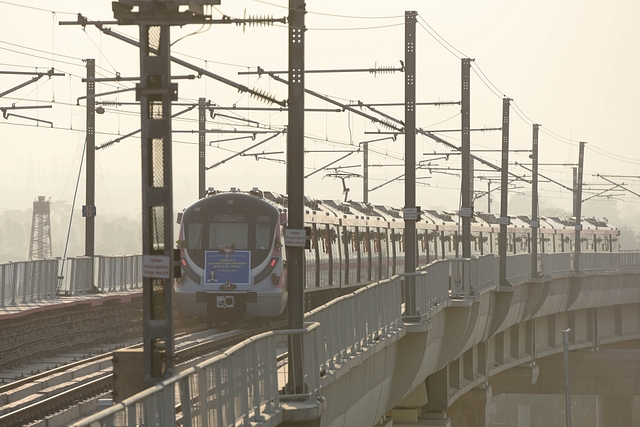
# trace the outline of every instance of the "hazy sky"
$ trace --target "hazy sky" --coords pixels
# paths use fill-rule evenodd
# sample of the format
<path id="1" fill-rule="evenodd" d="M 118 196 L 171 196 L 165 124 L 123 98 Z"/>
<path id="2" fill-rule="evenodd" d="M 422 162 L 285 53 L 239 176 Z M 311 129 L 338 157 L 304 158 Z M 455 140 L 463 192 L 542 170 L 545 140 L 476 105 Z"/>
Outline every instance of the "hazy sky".
<path id="1" fill-rule="evenodd" d="M 591 175 L 639 175 L 640 153 L 636 128 L 640 118 L 639 41 L 640 1 L 616 0 L 605 3 L 586 0 L 544 0 L 533 2 L 499 0 L 425 1 L 348 1 L 325 0 L 307 2 L 306 69 L 397 67 L 404 58 L 404 11 L 415 10 L 419 15 L 417 38 L 417 102 L 459 101 L 461 57 L 474 58 L 471 86 L 471 128 L 500 127 L 503 95 L 512 98 L 511 149 L 529 150 L 531 146 L 531 123 L 541 123 L 540 160 L 542 173 L 571 187 L 571 164 L 578 160 L 578 141 L 586 141 L 585 182 L 604 185 L 605 181 Z M 95 58 L 101 77 L 139 75 L 138 50 L 91 27 L 59 26 L 59 21 L 74 21 L 78 12 L 93 20 L 113 20 L 110 0 L 0 1 L 0 71 L 42 71 L 53 67 L 66 76 L 43 79 L 0 98 L 0 107 L 52 105 L 52 109 L 22 110 L 14 113 L 53 122 L 53 129 L 47 124 L 15 117 L 0 120 L 0 209 L 29 209 L 37 195 L 72 201 L 83 153 L 85 122 L 84 100 L 77 105 L 77 98 L 85 94 L 83 58 Z M 267 70 L 287 70 L 287 29 L 280 24 L 270 27 L 210 26 L 193 25 L 172 29 L 172 54 L 234 81 L 286 98 L 286 86 L 264 76 L 237 74 L 259 66 Z M 96 200 L 99 215 L 140 211 L 140 139 L 130 138 L 96 153 Z M 349 113 L 307 113 L 306 122 L 307 174 L 357 148 L 359 143 L 377 136 L 365 134 L 380 129 L 367 120 Z M 308 74 L 306 87 L 342 102 L 403 102 L 404 74 Z M 241 156 L 206 172 L 208 185 L 221 189 L 258 187 L 285 193 L 285 164 Z M 174 207 L 179 210 L 197 198 L 197 133 L 197 110 L 174 121 L 174 141 Z M 418 205 L 456 210 L 460 200 L 459 158 L 434 160 L 438 168 L 451 168 L 449 173 L 418 171 L 428 185 L 417 187 Z M 204 77 L 194 81 L 178 80 L 180 103 L 194 103 L 201 96 L 220 106 L 262 107 L 267 105 L 220 83 Z M 404 139 L 400 137 L 371 144 L 371 189 L 403 173 Z M 106 114 L 96 117 L 97 145 L 139 128 L 138 108 L 132 105 L 106 106 Z M 286 16 L 286 0 L 223 0 L 213 16 Z M 459 106 L 418 107 L 417 126 L 432 130 L 460 129 Z M 342 199 L 342 183 L 322 171 L 305 180 L 306 193 L 317 198 Z M 255 141 L 248 139 L 216 143 L 207 149 L 207 165 L 212 165 L 265 138 L 258 135 Z M 280 130 L 288 123 L 286 113 L 272 112 L 220 111 L 225 115 L 248 118 L 265 128 Z M 370 193 L 370 202 L 401 207 L 404 203 L 404 181 L 397 181 Z M 571 194 L 555 184 L 541 183 L 543 203 L 570 210 Z M 471 140 L 473 149 L 500 149 L 500 132 L 474 132 Z M 279 136 L 248 153 L 268 152 L 269 159 L 285 160 L 286 138 Z M 431 159 L 422 153 L 450 151 L 425 137 L 417 136 L 418 160 Z M 243 121 L 219 117 L 208 118 L 208 129 L 243 129 Z M 352 166 L 343 170 L 361 174 L 362 154 L 354 153 L 334 166 Z M 30 76 L 2 75 L 0 93 L 29 80 Z M 627 193 L 620 207 L 629 212 L 638 212 L 640 198 Z M 352 200 L 362 200 L 362 179 L 347 180 Z M 132 82 L 97 84 L 98 93 L 132 87 Z M 98 98 L 103 101 L 133 102 L 133 91 Z M 628 188 L 640 194 L 640 179 L 612 178 L 615 182 L 631 184 Z M 402 107 L 379 107 L 386 113 L 404 120 Z M 307 107 L 326 108 L 332 105 L 307 96 Z M 439 134 L 454 144 L 460 144 L 459 132 Z M 84 199 L 84 172 L 78 190 L 78 213 Z M 513 161 L 528 163 L 528 152 L 510 154 Z M 116 29 L 137 39 L 137 27 L 120 27 Z M 477 154 L 498 164 L 500 154 L 483 152 Z M 174 65 L 173 75 L 193 74 L 190 70 Z M 215 142 L 230 135 L 209 134 L 207 140 Z M 486 181 L 477 180 L 475 189 L 486 190 Z M 525 174 L 526 170 L 513 165 L 513 172 Z M 487 199 L 482 198 L 477 203 L 484 211 Z M 498 176 L 480 171 L 475 176 Z"/>

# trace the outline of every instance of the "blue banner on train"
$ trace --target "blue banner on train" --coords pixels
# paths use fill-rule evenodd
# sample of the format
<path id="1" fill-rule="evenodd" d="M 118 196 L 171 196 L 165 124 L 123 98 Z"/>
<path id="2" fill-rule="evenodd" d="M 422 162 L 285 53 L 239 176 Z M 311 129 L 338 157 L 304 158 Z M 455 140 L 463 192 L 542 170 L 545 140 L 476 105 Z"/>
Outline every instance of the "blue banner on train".
<path id="1" fill-rule="evenodd" d="M 250 288 L 251 259 L 251 251 L 241 250 L 237 251 L 205 251 L 205 265 L 204 288 L 207 290 L 220 290 L 225 291 L 242 290 L 246 290 Z"/>

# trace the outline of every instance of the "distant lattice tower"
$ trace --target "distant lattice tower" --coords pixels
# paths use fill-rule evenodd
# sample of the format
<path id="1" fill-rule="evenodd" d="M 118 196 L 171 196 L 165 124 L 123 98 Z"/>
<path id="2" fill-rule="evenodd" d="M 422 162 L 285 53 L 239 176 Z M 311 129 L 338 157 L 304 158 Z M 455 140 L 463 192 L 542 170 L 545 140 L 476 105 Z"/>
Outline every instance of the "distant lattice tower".
<path id="1" fill-rule="evenodd" d="M 33 210 L 31 234 L 29 256 L 29 260 L 38 259 L 43 259 L 52 256 L 51 243 L 50 216 L 50 200 L 45 200 L 45 196 L 39 196 L 37 201 L 33 201 Z"/>

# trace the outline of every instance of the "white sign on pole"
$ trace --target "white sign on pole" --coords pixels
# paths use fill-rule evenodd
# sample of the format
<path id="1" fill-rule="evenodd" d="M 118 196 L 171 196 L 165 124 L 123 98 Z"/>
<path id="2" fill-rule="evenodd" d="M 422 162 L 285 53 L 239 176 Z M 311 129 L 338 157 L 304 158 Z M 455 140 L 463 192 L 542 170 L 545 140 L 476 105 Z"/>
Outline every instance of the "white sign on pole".
<path id="1" fill-rule="evenodd" d="M 303 229 L 285 229 L 285 245 L 289 247 L 305 247 L 306 237 L 306 231 Z"/>
<path id="2" fill-rule="evenodd" d="M 460 217 L 472 217 L 473 215 L 473 209 L 469 207 L 461 207 L 459 214 Z"/>
<path id="3" fill-rule="evenodd" d="M 413 220 L 413 221 L 417 220 L 418 214 L 418 208 L 416 207 L 407 207 L 403 208 L 403 219 L 406 220 Z"/>
<path id="4" fill-rule="evenodd" d="M 169 279 L 171 276 L 170 256 L 150 255 L 143 255 L 143 277 L 154 278 Z"/>

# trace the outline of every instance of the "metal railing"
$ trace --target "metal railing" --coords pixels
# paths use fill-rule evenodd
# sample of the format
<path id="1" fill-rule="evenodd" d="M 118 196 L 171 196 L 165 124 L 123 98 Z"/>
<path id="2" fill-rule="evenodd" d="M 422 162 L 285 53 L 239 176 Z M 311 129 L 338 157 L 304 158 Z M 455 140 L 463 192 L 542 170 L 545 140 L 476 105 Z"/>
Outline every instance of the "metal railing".
<path id="1" fill-rule="evenodd" d="M 73 257 L 67 259 L 61 276 L 61 271 L 63 260 L 56 258 L 28 261 L 0 263 L 0 307 L 12 306 L 31 303 L 44 300 L 52 300 L 61 295 L 76 295 L 99 292 L 103 293 L 133 290 L 141 288 L 142 278 L 142 255 L 124 255 L 118 256 Z"/>
<path id="2" fill-rule="evenodd" d="M 403 329 L 401 306 L 401 283 L 399 275 L 392 278 L 374 283 L 360 289 L 351 294 L 340 297 L 306 314 L 304 319 L 308 322 L 316 322 L 320 325 L 319 332 L 319 338 L 324 344 L 324 354 L 319 355 L 321 362 L 320 370 L 324 372 L 335 371 L 349 359 L 362 352 L 379 341 Z"/>
<path id="3" fill-rule="evenodd" d="M 422 277 L 416 282 L 418 299 L 417 307 L 419 312 L 425 314 L 432 310 L 449 298 L 457 299 L 480 295 L 484 291 L 493 287 L 498 283 L 498 258 L 492 255 L 487 255 L 480 257 L 474 257 L 470 259 L 455 259 L 437 260 L 419 269 L 427 275 Z M 425 296 L 420 298 L 421 294 Z"/>
<path id="4" fill-rule="evenodd" d="M 305 329 L 268 332 L 253 337 L 206 361 L 186 370 L 111 407 L 71 425 L 76 427 L 89 426 L 117 427 L 122 426 L 167 426 L 171 425 L 217 427 L 242 425 L 249 426 L 253 422 L 263 422 L 268 418 L 277 417 L 274 426 L 282 421 L 281 401 L 301 397 L 311 402 L 320 396 L 315 395 L 320 388 L 319 357 L 324 348 L 318 335 L 319 323 L 307 323 Z M 284 390 L 288 380 L 286 364 L 280 361 L 282 353 L 286 351 L 288 338 L 301 335 L 304 350 L 303 354 L 305 393 L 293 395 L 281 394 L 280 390 Z"/>
<path id="5" fill-rule="evenodd" d="M 46 260 L 11 262 L 0 264 L 0 307 L 12 306 L 19 304 L 25 304 L 47 299 L 52 299 L 56 296 L 58 259 L 44 259 Z"/>
<path id="6" fill-rule="evenodd" d="M 318 401 L 324 381 L 351 359 L 363 353 L 382 340 L 405 331 L 402 319 L 402 276 L 397 276 L 374 283 L 337 299 L 306 314 L 307 327 L 303 330 L 271 332 L 256 336 L 205 362 L 78 423 L 73 426 L 183 425 L 188 426 L 231 426 L 262 422 L 271 417 L 279 417 L 273 425 L 282 421 L 282 400 Z M 468 259 L 439 260 L 421 268 L 414 276 L 416 285 L 416 303 L 419 313 L 427 315 L 441 304 L 451 300 L 470 299 L 496 287 L 498 283 L 499 257 L 489 255 L 483 257 Z M 580 271 L 640 269 L 640 253 L 581 254 Z M 575 273 L 572 254 L 541 254 L 538 259 L 539 270 L 545 277 Z M 286 357 L 287 343 L 295 335 L 302 337 L 303 355 L 303 385 L 290 384 L 288 361 Z M 531 272 L 531 257 L 527 254 L 508 256 L 507 278 L 510 283 L 522 282 Z"/>
<path id="7" fill-rule="evenodd" d="M 499 284 L 499 257 L 495 255 L 487 255 L 468 259 L 457 259 L 437 260 L 418 269 L 419 272 L 426 272 L 426 275 L 416 275 L 416 308 L 419 314 L 428 314 L 440 304 L 449 298 L 458 299 L 476 296 L 487 290 L 492 289 Z M 640 252 L 626 252 L 622 253 L 580 253 L 579 272 L 598 271 L 619 271 L 627 269 L 640 269 Z M 540 277 L 548 276 L 552 277 L 575 273 L 575 256 L 572 252 L 558 254 L 539 254 L 537 259 L 538 265 L 538 272 Z M 517 284 L 531 279 L 531 254 L 526 254 L 508 255 L 507 270 L 507 281 L 511 284 Z"/>
<path id="8" fill-rule="evenodd" d="M 102 293 L 124 291 L 141 288 L 142 278 L 142 255 L 135 255 L 110 256 L 80 257 L 71 257 L 66 259 L 66 267 L 63 274 L 60 278 L 58 293 L 68 295 L 74 295 L 90 293 Z"/>
<path id="9" fill-rule="evenodd" d="M 97 266 L 95 268 L 97 284 L 96 285 L 100 292 L 109 292 L 124 291 L 141 288 L 142 280 L 142 255 L 127 255 L 125 256 L 102 256 L 96 257 Z"/>
<path id="10" fill-rule="evenodd" d="M 222 354 L 185 371 L 94 415 L 71 425 L 76 427 L 95 426 L 119 427 L 124 426 L 151 425 L 218 426 L 250 425 L 274 417 L 278 417 L 274 425 L 280 423 L 283 417 L 281 402 L 290 401 L 318 402 L 323 380 L 349 360 L 384 339 L 403 330 L 401 303 L 400 277 L 396 276 L 367 286 L 351 294 L 339 298 L 306 314 L 306 328 L 301 330 L 276 331 L 260 334 L 233 347 Z M 288 341 L 297 335 L 302 337 L 303 385 L 290 384 L 287 354 Z"/>

